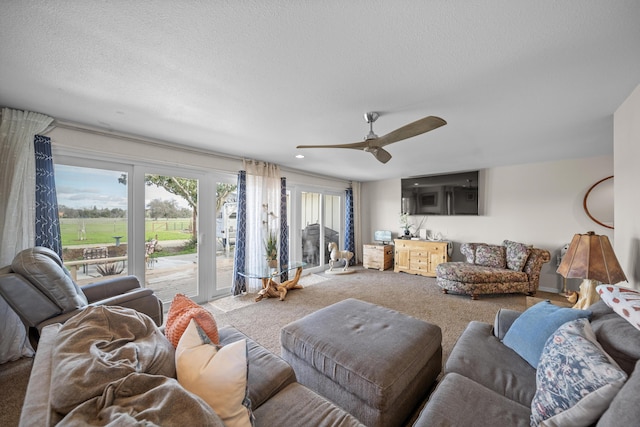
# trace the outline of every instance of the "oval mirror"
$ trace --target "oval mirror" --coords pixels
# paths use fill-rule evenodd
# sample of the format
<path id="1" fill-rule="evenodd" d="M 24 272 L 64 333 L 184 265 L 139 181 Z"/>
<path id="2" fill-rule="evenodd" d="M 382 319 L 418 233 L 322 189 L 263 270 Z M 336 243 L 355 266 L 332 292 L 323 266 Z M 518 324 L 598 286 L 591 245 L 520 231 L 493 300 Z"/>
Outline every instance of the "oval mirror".
<path id="1" fill-rule="evenodd" d="M 614 208 L 613 175 L 600 180 L 591 186 L 585 195 L 583 203 L 584 209 L 586 213 L 593 221 L 602 226 L 610 229 L 614 229 Z"/>

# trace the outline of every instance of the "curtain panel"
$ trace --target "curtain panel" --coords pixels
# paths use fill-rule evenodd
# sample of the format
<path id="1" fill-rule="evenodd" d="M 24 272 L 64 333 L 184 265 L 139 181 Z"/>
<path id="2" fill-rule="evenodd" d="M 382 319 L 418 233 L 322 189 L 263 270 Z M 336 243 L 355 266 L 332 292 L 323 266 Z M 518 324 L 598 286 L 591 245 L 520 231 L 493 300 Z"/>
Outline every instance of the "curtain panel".
<path id="1" fill-rule="evenodd" d="M 244 160 L 244 167 L 246 174 L 246 216 L 245 271 L 260 271 L 266 262 L 266 242 L 269 235 L 280 236 L 280 225 L 279 221 L 281 192 L 280 171 L 277 165 L 260 161 Z M 251 279 L 247 282 L 248 292 L 256 292 L 262 289 L 262 282 L 258 279 Z"/>
<path id="2" fill-rule="evenodd" d="M 62 249 L 55 178 L 54 167 L 51 146 L 51 138 L 36 134 L 34 141 L 36 175 L 35 190 L 35 245 L 47 247 L 55 252 L 62 258 Z"/>
<path id="3" fill-rule="evenodd" d="M 246 201 L 246 171 L 239 171 L 238 175 L 237 190 L 236 237 L 234 257 L 233 280 L 231 292 L 233 296 L 241 295 L 247 293 L 246 278 L 239 273 L 244 273 L 246 254 L 246 212 L 247 208 Z"/>
<path id="4" fill-rule="evenodd" d="M 281 283 L 288 280 L 288 270 L 285 269 L 289 262 L 289 236 L 287 212 L 287 195 L 286 178 L 281 176 L 280 185 L 280 233 L 279 264 L 283 272 L 280 277 Z"/>
<path id="5" fill-rule="evenodd" d="M 52 122 L 53 118 L 37 113 L 3 108 L 0 123 L 0 243 L 0 266 L 8 265 L 19 251 L 34 246 L 35 242 L 35 168 L 34 139 L 35 135 L 44 131 Z"/>
<path id="6" fill-rule="evenodd" d="M 354 203 L 353 194 L 353 189 L 349 187 L 346 191 L 345 199 L 345 237 L 344 246 L 345 250 L 352 252 L 355 255 L 356 253 L 355 247 L 354 224 L 354 211 L 353 207 Z M 356 259 L 356 255 L 348 261 L 350 265 L 355 265 Z"/>

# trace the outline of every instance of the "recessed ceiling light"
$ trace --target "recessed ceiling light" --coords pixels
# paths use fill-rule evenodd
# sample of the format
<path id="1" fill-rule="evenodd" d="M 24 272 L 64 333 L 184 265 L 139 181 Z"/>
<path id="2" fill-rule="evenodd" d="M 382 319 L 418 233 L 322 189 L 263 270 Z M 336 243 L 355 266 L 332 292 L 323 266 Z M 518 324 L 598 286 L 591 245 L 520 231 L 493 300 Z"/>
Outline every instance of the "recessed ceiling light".
<path id="1" fill-rule="evenodd" d="M 305 157 L 305 156 L 301 154 L 297 154 L 295 157 L 299 159 L 301 159 Z"/>

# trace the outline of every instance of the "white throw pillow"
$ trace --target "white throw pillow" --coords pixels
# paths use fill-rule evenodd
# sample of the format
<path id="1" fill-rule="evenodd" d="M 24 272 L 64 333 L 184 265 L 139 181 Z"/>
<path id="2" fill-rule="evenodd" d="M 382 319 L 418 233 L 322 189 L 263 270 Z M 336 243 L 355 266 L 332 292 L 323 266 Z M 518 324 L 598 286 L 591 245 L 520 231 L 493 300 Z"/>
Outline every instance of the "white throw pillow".
<path id="1" fill-rule="evenodd" d="M 630 288 L 607 284 L 597 286 L 596 289 L 603 301 L 618 314 L 630 323 L 635 327 L 640 330 L 640 292 Z"/>
<path id="2" fill-rule="evenodd" d="M 247 382 L 248 365 L 246 340 L 237 341 L 221 347 L 214 345 L 193 318 L 179 340 L 175 355 L 176 363 L 177 379 L 184 388 L 205 400 L 222 420 L 227 427 L 250 427 L 252 423 L 252 416 L 248 397 Z"/>

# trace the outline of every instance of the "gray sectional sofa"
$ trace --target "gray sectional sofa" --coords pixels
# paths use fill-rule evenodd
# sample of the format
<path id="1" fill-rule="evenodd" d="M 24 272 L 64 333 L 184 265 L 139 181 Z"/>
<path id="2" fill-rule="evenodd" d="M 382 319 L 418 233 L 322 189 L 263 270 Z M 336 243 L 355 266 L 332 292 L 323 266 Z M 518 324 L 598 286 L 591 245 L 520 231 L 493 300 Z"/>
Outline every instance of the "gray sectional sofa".
<path id="1" fill-rule="evenodd" d="M 536 392 L 536 369 L 518 354 L 502 342 L 514 321 L 520 316 L 519 312 L 503 309 L 497 313 L 494 325 L 472 321 L 457 341 L 445 366 L 444 375 L 413 427 L 440 426 L 529 426 L 532 412 L 531 404 Z M 640 419 L 640 407 L 637 403 L 640 390 L 640 331 L 600 301 L 588 308 L 592 313 L 590 322 L 599 344 L 629 376 L 624 385 L 617 394 L 597 423 L 598 426 L 608 427 L 636 425 Z"/>
<path id="2" fill-rule="evenodd" d="M 283 360 L 232 327 L 222 327 L 219 331 L 221 346 L 243 339 L 247 339 L 248 371 L 248 395 L 256 427 L 293 425 L 306 426 L 363 427 L 356 419 L 329 401 L 297 382 L 293 369 Z M 53 409 L 53 401 L 59 398 L 60 389 L 55 386 L 55 375 L 52 363 L 62 328 L 59 323 L 43 328 L 25 398 L 25 402 L 21 413 L 20 426 L 52 426 L 64 419 L 66 423 L 86 424 L 71 417 L 75 408 L 65 415 Z M 164 381 L 163 387 L 157 387 L 161 396 L 153 401 L 148 395 L 144 401 L 146 414 L 140 414 L 141 418 L 149 420 L 161 420 L 160 425 L 198 425 L 223 426 L 219 419 L 204 418 L 206 404 L 193 395 L 176 391 L 176 381 L 171 378 L 171 372 L 175 372 L 175 367 L 168 366 L 159 371 L 160 359 L 166 366 L 168 360 L 174 361 L 169 353 L 168 357 L 155 357 L 153 362 L 156 381 Z M 117 419 L 118 406 L 114 404 L 109 408 L 114 426 L 124 421 Z M 167 341 L 151 347 L 166 347 L 171 352 L 174 347 Z M 123 382 L 124 386 L 133 386 L 138 378 L 128 384 Z M 103 405 L 106 393 L 97 402 Z M 132 373 L 122 379 L 131 378 L 137 373 Z M 126 387 L 119 387 L 125 393 L 129 393 Z M 106 415 L 103 410 L 99 416 Z M 160 333 L 160 338 L 167 339 Z M 161 372 L 167 373 L 166 378 Z"/>
<path id="3" fill-rule="evenodd" d="M 532 413 L 532 401 L 539 387 L 536 376 L 546 372 L 541 367 L 535 368 L 515 351 L 506 345 L 508 332 L 518 330 L 514 325 L 525 316 L 516 311 L 503 309 L 497 313 L 494 324 L 472 321 L 457 341 L 445 365 L 444 374 L 412 427 L 439 426 L 529 426 Z M 219 331 L 221 345 L 226 345 L 243 339 L 247 339 L 248 369 L 248 395 L 256 426 L 296 425 L 301 426 L 363 426 L 356 418 L 326 398 L 297 382 L 295 372 L 288 363 L 232 327 L 222 327 Z M 610 427 L 636 425 L 640 415 L 640 407 L 637 403 L 640 392 L 640 331 L 600 301 L 588 308 L 591 312 L 590 324 L 581 318 L 569 324 L 583 321 L 590 325 L 599 344 L 624 372 L 624 382 L 598 414 L 598 418 L 587 424 Z M 61 390 L 56 384 L 56 369 L 53 362 L 58 343 L 64 340 L 62 324 L 54 324 L 43 328 L 30 379 L 20 422 L 21 426 L 52 426 L 61 421 L 65 415 L 53 409 L 52 399 L 56 399 Z M 198 407 L 197 399 L 182 393 L 182 401 L 176 402 L 163 393 L 160 403 L 150 405 L 165 424 L 198 425 L 198 411 L 202 412 L 203 400 Z M 172 353 L 173 348 L 160 331 L 159 341 L 145 348 L 169 347 L 164 356 L 163 369 L 158 370 L 159 362 L 153 362 L 155 376 L 176 384 Z M 149 318 L 146 328 L 159 331 Z M 588 400 L 587 411 L 597 404 L 597 400 Z M 173 391 L 181 386 L 173 384 Z M 128 324 L 123 330 L 132 330 Z M 205 425 L 222 425 L 209 422 Z"/>

